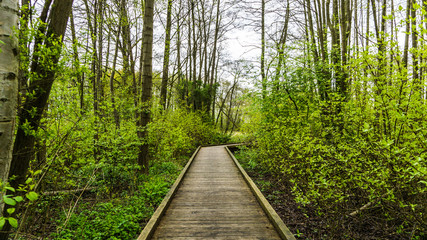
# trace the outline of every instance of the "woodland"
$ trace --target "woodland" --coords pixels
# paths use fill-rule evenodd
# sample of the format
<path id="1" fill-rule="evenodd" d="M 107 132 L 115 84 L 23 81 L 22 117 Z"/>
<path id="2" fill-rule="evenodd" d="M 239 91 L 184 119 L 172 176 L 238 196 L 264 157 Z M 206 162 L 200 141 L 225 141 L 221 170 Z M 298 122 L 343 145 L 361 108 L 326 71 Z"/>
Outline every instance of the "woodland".
<path id="1" fill-rule="evenodd" d="M 427 1 L 417 0 L 110 0 L 0 0 L 0 239 L 136 239 L 196 148 L 201 145 L 229 143 L 249 143 L 235 154 L 277 209 L 292 209 L 283 219 L 297 239 L 426 239 L 427 225 L 427 41 Z M 253 54 L 242 54 L 237 59 L 229 44 L 237 32 L 245 32 L 253 38 L 243 49 Z"/>

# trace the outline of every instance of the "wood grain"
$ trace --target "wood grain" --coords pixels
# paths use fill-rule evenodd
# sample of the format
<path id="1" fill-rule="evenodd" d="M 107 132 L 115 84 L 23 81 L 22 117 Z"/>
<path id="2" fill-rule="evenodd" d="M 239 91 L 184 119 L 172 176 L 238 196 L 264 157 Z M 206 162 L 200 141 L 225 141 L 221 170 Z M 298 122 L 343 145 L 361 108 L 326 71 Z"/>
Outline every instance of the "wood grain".
<path id="1" fill-rule="evenodd" d="M 282 239 L 259 203 L 237 167 L 223 146 L 213 146 L 211 147 L 202 147 L 187 170 L 186 174 L 180 181 L 179 187 L 174 194 L 153 232 L 151 239 L 273 239 Z"/>

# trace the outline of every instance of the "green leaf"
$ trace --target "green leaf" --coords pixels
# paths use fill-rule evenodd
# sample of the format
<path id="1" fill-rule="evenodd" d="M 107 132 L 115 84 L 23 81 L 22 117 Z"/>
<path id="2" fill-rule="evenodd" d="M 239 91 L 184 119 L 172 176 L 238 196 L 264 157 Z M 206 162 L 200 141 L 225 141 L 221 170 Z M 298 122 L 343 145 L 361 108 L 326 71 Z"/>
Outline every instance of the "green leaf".
<path id="1" fill-rule="evenodd" d="M 15 192 L 15 189 L 12 187 L 6 187 L 4 188 L 13 192 Z"/>
<path id="2" fill-rule="evenodd" d="M 7 195 L 3 196 L 4 203 L 8 205 L 14 206 L 16 205 L 16 201 L 14 199 L 7 197 Z"/>
<path id="3" fill-rule="evenodd" d="M 0 231 L 2 229 L 6 221 L 5 218 L 1 217 L 3 218 L 0 218 Z"/>
<path id="4" fill-rule="evenodd" d="M 9 217 L 8 219 L 9 223 L 12 227 L 17 228 L 18 226 L 18 222 L 15 218 Z"/>
<path id="5" fill-rule="evenodd" d="M 28 178 L 25 183 L 26 184 L 28 184 L 32 182 L 34 180 L 32 178 Z"/>
<path id="6" fill-rule="evenodd" d="M 26 194 L 26 196 L 30 201 L 34 201 L 38 199 L 38 194 L 34 192 L 30 192 Z"/>
<path id="7" fill-rule="evenodd" d="M 22 202 L 23 201 L 23 197 L 21 196 L 17 196 L 13 198 L 16 202 Z"/>
<path id="8" fill-rule="evenodd" d="M 15 212 L 15 208 L 8 208 L 7 211 L 9 214 L 13 214 Z"/>

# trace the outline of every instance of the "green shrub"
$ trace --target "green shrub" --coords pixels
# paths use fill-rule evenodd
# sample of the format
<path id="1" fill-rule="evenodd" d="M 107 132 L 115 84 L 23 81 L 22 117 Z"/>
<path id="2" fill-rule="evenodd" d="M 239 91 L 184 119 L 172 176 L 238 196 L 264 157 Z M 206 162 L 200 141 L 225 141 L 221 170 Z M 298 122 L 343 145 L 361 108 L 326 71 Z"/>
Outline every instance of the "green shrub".
<path id="1" fill-rule="evenodd" d="M 123 196 L 119 199 L 107 202 L 99 202 L 92 206 L 89 203 L 80 205 L 76 211 L 69 219 L 68 223 L 64 228 L 63 223 L 67 220 L 64 214 L 57 222 L 59 226 L 57 233 L 50 234 L 52 239 L 85 239 L 102 240 L 107 239 L 111 240 L 120 239 L 136 239 L 142 230 L 143 223 L 148 221 L 156 208 L 161 202 L 163 198 L 168 192 L 170 187 L 177 175 L 177 171 L 173 173 L 169 174 L 149 176 L 145 182 L 140 186 L 138 191 L 134 195 L 128 196 Z"/>
<path id="2" fill-rule="evenodd" d="M 426 105 L 407 103 L 410 110 L 404 113 L 395 101 L 387 102 L 377 109 L 368 107 L 362 108 L 355 100 L 340 104 L 336 102 L 309 102 L 296 98 L 300 107 L 297 111 L 289 101 L 289 96 L 272 94 L 253 109 L 252 115 L 259 115 L 251 120 L 252 128 L 249 132 L 255 137 L 258 148 L 258 163 L 283 180 L 284 176 L 291 183 L 296 201 L 304 205 L 309 204 L 318 209 L 318 215 L 327 215 L 331 228 L 341 229 L 336 219 L 344 218 L 349 219 L 351 214 L 369 203 L 370 207 L 351 215 L 361 219 L 373 218 L 379 224 L 396 226 L 396 230 L 393 234 L 400 236 L 421 235 L 425 228 L 424 220 L 426 215 L 425 200 L 427 196 L 427 170 L 425 137 L 427 133 L 427 121 L 420 118 L 427 110 Z M 379 125 L 380 120 L 384 123 Z"/>
<path id="3" fill-rule="evenodd" d="M 151 152 L 155 159 L 164 161 L 168 161 L 176 159 L 182 155 L 189 155 L 200 145 L 208 144 L 212 142 L 212 137 L 216 135 L 216 132 L 210 124 L 204 121 L 200 113 L 190 112 L 184 109 L 175 109 L 177 110 L 166 112 L 164 115 L 158 116 L 148 125 L 149 136 L 148 140 L 151 147 Z"/>

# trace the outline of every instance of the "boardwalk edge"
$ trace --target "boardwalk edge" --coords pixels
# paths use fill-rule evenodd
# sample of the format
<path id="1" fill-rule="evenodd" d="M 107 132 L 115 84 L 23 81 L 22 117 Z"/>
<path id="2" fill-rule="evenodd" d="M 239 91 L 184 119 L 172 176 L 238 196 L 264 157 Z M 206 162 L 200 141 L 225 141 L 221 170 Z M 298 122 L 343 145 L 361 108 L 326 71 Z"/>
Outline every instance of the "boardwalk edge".
<path id="1" fill-rule="evenodd" d="M 246 172 L 241 166 L 238 161 L 230 150 L 226 145 L 225 148 L 237 167 L 253 193 L 257 199 L 262 208 L 270 220 L 282 239 L 287 240 L 295 240 L 294 236 L 273 208 Z"/>
<path id="2" fill-rule="evenodd" d="M 199 146 L 193 154 L 175 182 L 159 206 L 156 210 L 143 230 L 137 239 L 138 240 L 146 240 L 151 238 L 155 230 L 159 223 L 161 218 L 170 204 L 171 201 L 173 197 L 176 193 L 178 189 L 181 184 L 182 180 L 187 172 L 193 161 L 195 157 L 201 148 L 201 146 Z"/>

